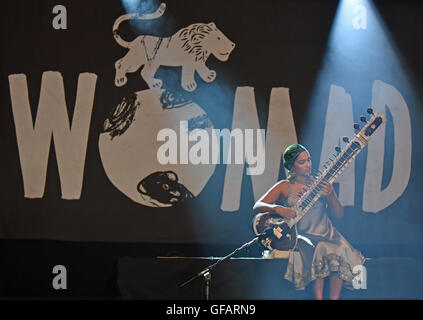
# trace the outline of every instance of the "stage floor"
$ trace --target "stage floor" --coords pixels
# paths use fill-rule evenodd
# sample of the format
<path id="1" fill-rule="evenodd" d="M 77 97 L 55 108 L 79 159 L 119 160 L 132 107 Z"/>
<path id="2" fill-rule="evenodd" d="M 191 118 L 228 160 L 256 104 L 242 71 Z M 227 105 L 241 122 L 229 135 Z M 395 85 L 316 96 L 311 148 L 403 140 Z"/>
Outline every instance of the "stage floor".
<path id="1" fill-rule="evenodd" d="M 205 268 L 217 261 L 219 257 L 188 257 L 139 258 L 121 257 L 118 263 L 118 286 L 121 297 L 125 299 L 198 299 L 204 298 L 203 278 L 197 279 L 182 288 L 178 286 L 197 274 Z M 212 299 L 288 299 L 292 300 L 305 299 L 313 299 L 311 284 L 303 291 L 295 290 L 293 284 L 283 278 L 287 263 L 287 259 L 236 258 L 232 258 L 215 267 L 212 272 L 210 292 Z M 423 259 L 399 258 L 377 258 L 366 261 L 367 280 L 366 289 L 350 290 L 344 288 L 341 295 L 341 299 L 377 299 L 423 299 L 423 279 L 420 274 L 423 269 Z"/>

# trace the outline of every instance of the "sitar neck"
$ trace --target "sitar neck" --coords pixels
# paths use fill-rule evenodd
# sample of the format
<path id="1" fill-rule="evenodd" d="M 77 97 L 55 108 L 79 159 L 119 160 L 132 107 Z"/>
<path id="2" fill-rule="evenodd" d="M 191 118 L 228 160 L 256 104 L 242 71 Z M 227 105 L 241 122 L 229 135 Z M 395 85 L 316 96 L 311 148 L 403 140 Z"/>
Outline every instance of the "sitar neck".
<path id="1" fill-rule="evenodd" d="M 382 124 L 386 122 L 386 118 L 380 113 L 373 114 L 373 116 L 353 139 L 349 142 L 347 146 L 337 155 L 317 178 L 311 184 L 305 193 L 301 195 L 294 207 L 298 217 L 287 221 L 288 225 L 291 227 L 299 221 L 320 197 L 320 192 L 322 188 L 322 182 L 325 181 L 332 184 L 345 169 L 363 149 L 367 144 L 370 139 Z"/>

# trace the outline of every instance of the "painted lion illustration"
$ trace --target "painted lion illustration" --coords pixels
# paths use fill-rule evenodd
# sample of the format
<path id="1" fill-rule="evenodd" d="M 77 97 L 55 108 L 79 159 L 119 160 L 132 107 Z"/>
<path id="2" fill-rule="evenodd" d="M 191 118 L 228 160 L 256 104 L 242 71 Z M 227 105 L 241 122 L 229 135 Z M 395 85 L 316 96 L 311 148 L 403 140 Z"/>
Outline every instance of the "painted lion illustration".
<path id="1" fill-rule="evenodd" d="M 197 85 L 194 79 L 195 70 L 205 82 L 211 82 L 215 80 L 216 76 L 216 72 L 207 68 L 205 64 L 211 53 L 219 60 L 223 62 L 228 60 L 230 54 L 235 46 L 215 25 L 213 22 L 207 24 L 203 23 L 196 23 L 182 29 L 169 37 L 157 37 L 146 35 L 141 35 L 131 42 L 127 42 L 120 37 L 117 31 L 121 22 L 132 19 L 138 19 L 142 20 L 155 19 L 163 15 L 166 7 L 163 2 L 154 13 L 141 15 L 136 13 L 123 15 L 116 20 L 113 27 L 113 31 L 114 37 L 118 44 L 129 49 L 126 55 L 122 58 L 116 61 L 115 66 L 116 71 L 115 84 L 118 87 L 124 86 L 127 82 L 126 74 L 131 72 L 136 72 L 140 67 L 144 66 L 140 73 L 150 88 L 161 88 L 162 84 L 161 80 L 154 78 L 156 72 L 160 66 L 169 66 L 182 67 L 181 85 L 187 91 L 194 91 Z"/>

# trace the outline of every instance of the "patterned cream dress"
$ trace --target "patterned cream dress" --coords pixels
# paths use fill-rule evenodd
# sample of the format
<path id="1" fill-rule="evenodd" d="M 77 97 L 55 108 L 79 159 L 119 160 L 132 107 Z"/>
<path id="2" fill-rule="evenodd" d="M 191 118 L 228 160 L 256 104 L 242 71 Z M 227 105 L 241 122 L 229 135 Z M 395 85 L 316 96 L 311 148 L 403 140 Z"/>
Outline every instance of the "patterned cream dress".
<path id="1" fill-rule="evenodd" d="M 304 290 L 306 286 L 311 281 L 329 276 L 332 272 L 336 273 L 343 280 L 345 288 L 352 289 L 352 282 L 354 277 L 353 268 L 358 265 L 363 265 L 366 259 L 360 252 L 353 248 L 349 242 L 338 232 L 332 224 L 327 214 L 325 199 L 320 198 L 297 224 L 298 238 L 298 242 L 296 250 L 290 251 L 287 269 L 284 278 L 289 281 L 294 283 L 296 290 Z M 284 205 L 290 207 L 295 204 L 298 198 L 290 194 L 290 182 L 288 185 L 288 195 L 285 202 L 283 200 Z"/>

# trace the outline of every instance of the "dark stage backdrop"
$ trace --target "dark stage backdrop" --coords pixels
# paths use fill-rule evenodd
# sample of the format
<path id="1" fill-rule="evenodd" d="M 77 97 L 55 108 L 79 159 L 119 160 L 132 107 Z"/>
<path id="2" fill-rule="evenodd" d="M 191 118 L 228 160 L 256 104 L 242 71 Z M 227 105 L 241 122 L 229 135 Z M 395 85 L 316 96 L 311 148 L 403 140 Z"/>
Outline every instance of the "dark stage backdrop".
<path id="1" fill-rule="evenodd" d="M 0 234 L 2 239 L 41 239 L 92 242 L 178 243 L 241 244 L 253 236 L 251 225 L 253 204 L 270 186 L 286 176 L 280 161 L 285 146 L 298 142 L 309 148 L 316 169 L 323 165 L 343 135 L 353 137 L 353 125 L 370 105 L 387 116 L 388 122 L 338 180 L 335 187 L 346 210 L 345 219 L 334 222 L 351 243 L 423 245 L 421 143 L 421 115 L 422 61 L 423 5 L 417 1 L 378 1 L 367 9 L 366 29 L 354 29 L 362 11 L 349 8 L 350 19 L 342 23 L 349 33 L 361 36 L 375 31 L 376 23 L 370 12 L 376 11 L 393 47 L 376 47 L 376 41 L 358 43 L 350 36 L 332 38 L 339 1 L 247 1 L 241 0 L 207 1 L 190 0 L 142 1 L 131 7 L 131 1 L 17 1 L 1 3 L 1 110 L 0 141 L 2 170 L 1 189 Z M 213 139 L 218 129 L 234 136 L 231 157 L 226 159 L 225 138 Z M 345 45 L 344 51 L 356 50 L 360 53 L 351 57 L 337 47 L 332 40 Z M 399 68 L 393 68 L 392 51 L 398 59 Z"/>

